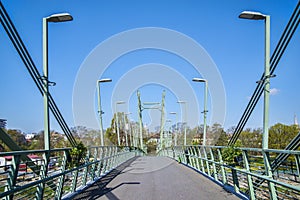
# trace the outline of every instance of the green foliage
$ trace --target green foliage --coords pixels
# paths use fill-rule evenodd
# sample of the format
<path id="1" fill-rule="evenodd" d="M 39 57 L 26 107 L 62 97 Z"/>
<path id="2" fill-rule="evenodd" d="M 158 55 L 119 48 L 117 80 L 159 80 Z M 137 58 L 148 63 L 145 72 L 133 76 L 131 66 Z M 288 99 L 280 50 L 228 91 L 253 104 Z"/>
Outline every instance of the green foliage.
<path id="1" fill-rule="evenodd" d="M 114 145 L 117 145 L 118 143 L 117 139 L 117 135 L 113 128 L 107 128 L 106 131 L 105 135 L 108 140 Z"/>
<path id="2" fill-rule="evenodd" d="M 284 149 L 298 133 L 299 132 L 299 128 L 295 125 L 290 125 L 290 126 L 279 123 L 278 123 L 269 128 L 269 148 L 272 149 Z"/>
<path id="3" fill-rule="evenodd" d="M 215 142 L 215 146 L 226 146 L 228 143 L 228 138 L 229 140 L 228 136 L 225 131 L 222 130 L 220 133 L 219 137 L 216 143 Z"/>
<path id="4" fill-rule="evenodd" d="M 77 127 L 72 127 L 71 130 L 74 137 L 78 140 L 82 141 L 83 144 L 87 146 L 99 146 L 100 144 L 100 130 L 96 130 L 84 127 L 85 126 L 75 126 Z"/>
<path id="5" fill-rule="evenodd" d="M 239 150 L 235 148 L 237 147 L 231 146 L 229 146 L 225 148 L 222 151 L 222 156 L 223 162 L 229 165 L 238 165 L 238 159 L 242 154 L 243 153 Z"/>
<path id="6" fill-rule="evenodd" d="M 147 153 L 150 154 L 155 154 L 156 152 L 157 147 L 157 143 L 155 142 L 148 142 L 147 144 L 146 142 L 147 149 Z"/>
<path id="7" fill-rule="evenodd" d="M 86 156 L 87 150 L 87 149 L 82 142 L 79 142 L 76 147 L 74 147 L 70 150 L 69 154 L 70 154 L 69 162 L 69 166 L 72 167 L 78 166 L 84 162 L 84 159 L 82 159 Z"/>
<path id="8" fill-rule="evenodd" d="M 7 132 L 12 139 L 13 140 L 15 141 L 17 145 L 24 149 L 26 149 L 27 144 L 26 142 L 25 135 L 21 133 L 23 132 L 20 130 L 11 129 L 7 131 Z"/>
<path id="9" fill-rule="evenodd" d="M 252 129 L 248 128 L 244 130 L 240 133 L 239 139 L 241 142 L 243 147 L 254 148 L 261 148 L 262 142 L 262 129 L 258 128 L 259 129 Z"/>

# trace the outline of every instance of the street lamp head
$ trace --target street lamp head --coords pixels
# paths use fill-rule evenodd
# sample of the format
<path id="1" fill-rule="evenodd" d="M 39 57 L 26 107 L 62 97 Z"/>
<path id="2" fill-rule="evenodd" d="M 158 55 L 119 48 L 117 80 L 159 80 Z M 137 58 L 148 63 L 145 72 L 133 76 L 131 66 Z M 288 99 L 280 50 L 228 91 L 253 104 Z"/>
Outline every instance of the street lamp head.
<path id="1" fill-rule="evenodd" d="M 144 102 L 143 105 L 157 105 L 161 103 L 158 102 Z"/>
<path id="2" fill-rule="evenodd" d="M 205 79 L 197 78 L 193 78 L 192 81 L 197 82 L 207 82 L 207 80 Z"/>
<path id="3" fill-rule="evenodd" d="M 116 104 L 125 104 L 125 101 L 117 101 Z"/>
<path id="4" fill-rule="evenodd" d="M 68 13 L 60 13 L 58 14 L 54 14 L 47 17 L 46 18 L 48 22 L 59 22 L 72 21 L 73 19 L 73 17 Z"/>
<path id="5" fill-rule="evenodd" d="M 243 11 L 239 16 L 239 18 L 245 19 L 258 20 L 262 20 L 266 18 L 266 15 L 263 14 L 259 12 L 247 11 Z"/>
<path id="6" fill-rule="evenodd" d="M 186 103 L 186 101 L 177 101 L 177 103 Z"/>
<path id="7" fill-rule="evenodd" d="M 170 112 L 170 114 L 177 114 L 177 112 Z"/>
<path id="8" fill-rule="evenodd" d="M 108 78 L 106 78 L 98 80 L 98 82 L 112 82 L 112 79 Z"/>

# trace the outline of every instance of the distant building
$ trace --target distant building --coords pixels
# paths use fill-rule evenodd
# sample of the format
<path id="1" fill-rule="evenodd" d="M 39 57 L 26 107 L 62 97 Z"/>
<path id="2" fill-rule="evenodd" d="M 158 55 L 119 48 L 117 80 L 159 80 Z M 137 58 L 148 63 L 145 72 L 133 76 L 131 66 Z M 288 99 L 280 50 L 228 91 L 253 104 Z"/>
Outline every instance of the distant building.
<path id="1" fill-rule="evenodd" d="M 26 140 L 30 140 L 34 138 L 36 136 L 33 134 L 26 134 L 25 138 Z"/>
<path id="2" fill-rule="evenodd" d="M 160 134 L 159 133 L 151 135 L 149 141 L 148 139 L 147 144 L 150 143 L 154 143 L 158 144 L 160 141 Z"/>
<path id="3" fill-rule="evenodd" d="M 0 128 L 6 128 L 7 119 L 6 121 L 6 119 L 0 119 Z"/>
<path id="4" fill-rule="evenodd" d="M 294 114 L 294 125 L 299 126 L 296 114 Z"/>
<path id="5" fill-rule="evenodd" d="M 202 144 L 202 135 L 198 134 L 194 136 L 192 140 L 192 144 Z"/>

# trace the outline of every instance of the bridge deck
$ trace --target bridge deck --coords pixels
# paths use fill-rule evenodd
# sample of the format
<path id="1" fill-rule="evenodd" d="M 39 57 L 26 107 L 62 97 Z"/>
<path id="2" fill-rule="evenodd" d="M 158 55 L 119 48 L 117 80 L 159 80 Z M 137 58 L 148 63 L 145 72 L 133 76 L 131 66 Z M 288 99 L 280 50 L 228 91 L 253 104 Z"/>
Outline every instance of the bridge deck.
<path id="1" fill-rule="evenodd" d="M 148 200 L 171 199 L 175 200 L 180 199 L 201 199 L 206 200 L 211 199 L 215 200 L 222 199 L 240 199 L 232 194 L 227 192 L 221 187 L 206 178 L 200 174 L 182 165 L 171 159 L 164 157 L 137 157 L 120 166 L 105 177 L 74 197 L 74 199 L 105 199 L 116 200 L 120 199 L 131 200 Z"/>

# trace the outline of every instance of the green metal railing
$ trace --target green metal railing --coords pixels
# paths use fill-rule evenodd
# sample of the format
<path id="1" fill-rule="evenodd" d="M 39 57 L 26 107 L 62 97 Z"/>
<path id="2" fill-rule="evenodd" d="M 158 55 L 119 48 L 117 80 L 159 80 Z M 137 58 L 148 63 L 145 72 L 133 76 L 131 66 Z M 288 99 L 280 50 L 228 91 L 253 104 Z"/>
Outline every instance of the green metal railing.
<path id="1" fill-rule="evenodd" d="M 73 160 L 70 154 L 70 148 L 59 149 L 55 149 L 48 151 L 41 150 L 37 151 L 19 151 L 0 153 L 0 199 L 61 199 L 69 197 L 77 191 L 81 190 L 107 174 L 117 166 L 134 157 L 142 154 L 142 152 L 135 148 L 125 147 L 122 148 L 114 146 L 105 146 L 103 147 L 92 147 L 88 148 L 86 156 L 80 160 L 80 163 Z M 30 161 L 21 158 L 25 156 L 30 157 Z"/>
<path id="2" fill-rule="evenodd" d="M 159 155 L 171 157 L 184 164 L 185 164 L 209 177 L 228 190 L 240 194 L 245 197 L 251 199 L 300 199 L 300 151 L 277 150 L 271 149 L 266 150 L 250 148 L 239 148 L 215 146 L 176 146 L 167 148 L 161 151 Z M 273 168 L 275 159 L 279 154 L 283 154 L 287 155 L 287 159 L 275 168 Z"/>

